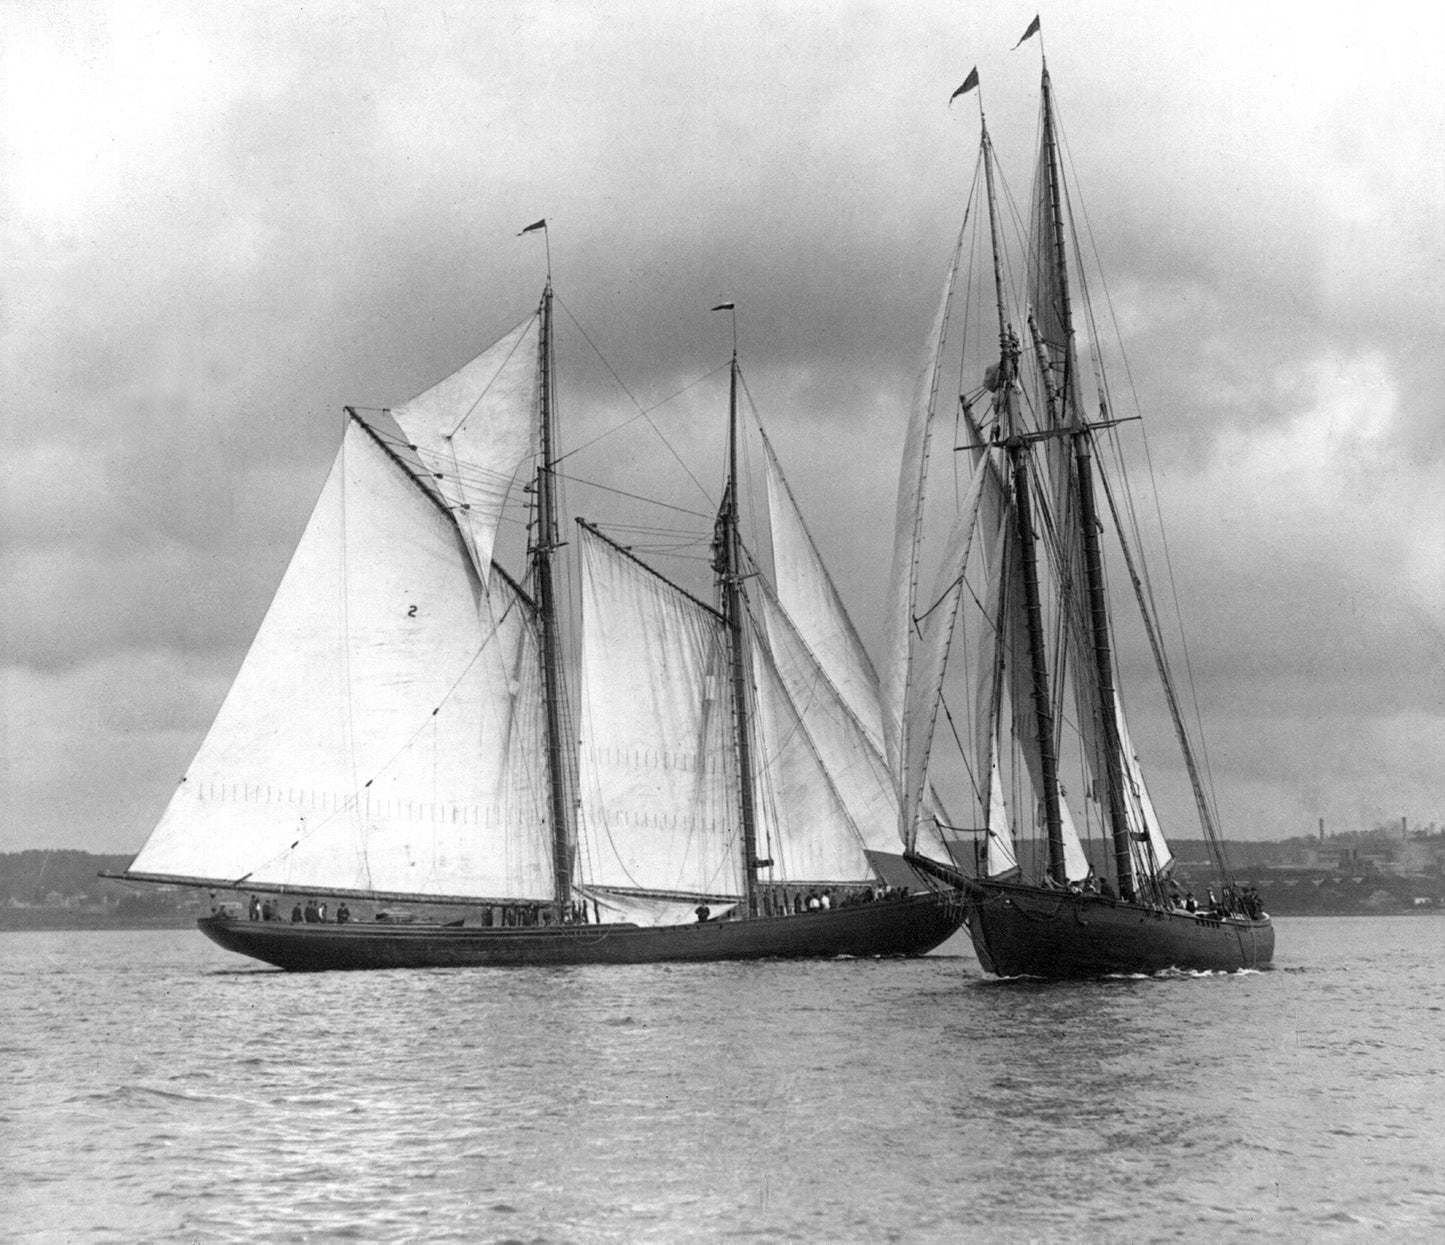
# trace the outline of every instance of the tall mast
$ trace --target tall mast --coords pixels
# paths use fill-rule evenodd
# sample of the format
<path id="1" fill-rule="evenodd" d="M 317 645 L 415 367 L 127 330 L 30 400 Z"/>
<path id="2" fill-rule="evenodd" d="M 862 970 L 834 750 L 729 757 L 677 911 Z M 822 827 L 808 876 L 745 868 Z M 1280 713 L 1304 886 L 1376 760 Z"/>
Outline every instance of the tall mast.
<path id="1" fill-rule="evenodd" d="M 1000 338 L 999 391 L 1003 396 L 1002 416 L 1004 443 L 1009 456 L 1014 496 L 1014 510 L 1030 661 L 1032 698 L 1039 745 L 1041 795 L 1047 836 L 1049 875 L 1062 886 L 1067 880 L 1065 863 L 1054 724 L 1037 565 L 1037 552 L 1030 505 L 1030 458 L 1016 411 L 1015 386 L 1020 351 L 1018 339 L 1008 321 L 1004 291 L 991 143 L 980 105 L 982 144 Z"/>
<path id="2" fill-rule="evenodd" d="M 1043 123 L 1049 198 L 1052 218 L 1052 246 L 1058 301 L 1057 312 L 1064 337 L 1064 375 L 1059 389 L 1063 419 L 1072 432 L 1077 486 L 1079 524 L 1087 596 L 1102 767 L 1105 771 L 1106 808 L 1112 837 L 1119 890 L 1122 898 L 1133 899 L 1136 890 L 1129 828 L 1122 789 L 1122 748 L 1119 734 L 1107 602 L 1094 489 L 1091 434 L 1080 419 L 1075 395 L 1076 377 L 1074 338 L 1063 221 L 1060 166 L 1054 124 L 1051 85 L 1045 62 L 1042 73 Z"/>
<path id="3" fill-rule="evenodd" d="M 536 539 L 530 552 L 541 627 L 541 647 L 543 694 L 545 710 L 555 893 L 560 913 L 564 915 L 571 901 L 571 848 L 570 815 L 562 715 L 563 680 L 553 552 L 559 547 L 554 469 L 554 374 L 552 320 L 553 291 L 549 273 L 541 308 L 540 343 L 540 378 L 541 452 L 536 481 L 538 516 Z"/>
<path id="4" fill-rule="evenodd" d="M 745 899 L 748 916 L 757 916 L 757 869 L 772 863 L 758 859 L 756 817 L 751 750 L 751 730 L 748 712 L 742 565 L 738 514 L 737 421 L 738 358 L 735 339 L 730 365 L 730 387 L 727 482 L 717 527 L 715 568 L 720 578 L 729 643 L 729 659 L 739 771 L 743 843 Z"/>

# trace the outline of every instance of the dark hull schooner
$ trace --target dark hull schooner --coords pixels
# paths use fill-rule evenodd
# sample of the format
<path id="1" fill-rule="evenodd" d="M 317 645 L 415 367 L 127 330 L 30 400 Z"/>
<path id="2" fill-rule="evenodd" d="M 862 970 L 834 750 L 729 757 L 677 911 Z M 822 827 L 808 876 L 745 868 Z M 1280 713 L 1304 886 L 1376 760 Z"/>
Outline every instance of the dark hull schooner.
<path id="1" fill-rule="evenodd" d="M 963 905 L 956 896 L 940 892 L 778 917 L 715 921 L 650 928 L 631 924 L 577 924 L 508 928 L 426 924 L 402 925 L 374 922 L 335 924 L 292 924 L 213 916 L 199 920 L 198 928 L 221 947 L 293 971 L 445 967 L 498 967 L 650 963 L 778 958 L 892 957 L 921 955 L 943 943 L 963 922 Z"/>
<path id="2" fill-rule="evenodd" d="M 1269 964 L 1276 935 L 1254 892 L 1236 882 L 1209 784 L 1181 704 L 1155 591 L 1141 551 L 1144 541 L 1118 426 L 1136 417 L 1117 415 L 1084 271 L 1086 256 L 1065 175 L 1049 74 L 1043 67 L 1038 157 L 1025 253 L 1028 287 L 1022 314 L 1012 300 L 992 148 L 980 101 L 979 167 L 940 302 L 908 429 L 899 486 L 885 696 L 904 841 L 938 816 L 928 810 L 934 744 L 947 720 L 959 751 L 950 784 L 972 795 L 971 817 L 949 828 L 974 840 L 973 861 L 959 851 L 954 868 L 905 852 L 911 865 L 954 885 L 967 907 L 966 922 L 982 967 L 1001 976 L 1073 978 L 1179 970 L 1232 971 Z M 1198 912 L 1175 878 L 1176 862 L 1130 732 L 1113 610 L 1131 592 L 1188 778 L 1211 862 L 1208 913 Z M 939 394 L 957 393 L 952 491 L 930 497 L 930 446 L 946 417 Z M 967 712 L 947 709 L 944 686 L 967 695 Z M 971 311 L 987 303 L 990 284 L 998 330 Z M 1047 844 L 1044 860 L 1018 850 L 1031 837 Z M 981 89 L 975 69 L 953 98 Z M 948 340 L 954 322 L 963 321 L 962 339 Z M 1023 37 L 1041 35 L 1037 19 Z"/>
<path id="3" fill-rule="evenodd" d="M 964 885 L 967 908 L 966 920 L 975 951 L 984 969 L 1001 977 L 1087 978 L 1118 974 L 1148 974 L 1168 970 L 1229 972 L 1267 966 L 1273 955 L 1275 935 L 1268 917 L 1253 919 L 1241 915 L 1218 916 L 1113 900 L 1103 896 L 1007 882 L 971 880 Z"/>

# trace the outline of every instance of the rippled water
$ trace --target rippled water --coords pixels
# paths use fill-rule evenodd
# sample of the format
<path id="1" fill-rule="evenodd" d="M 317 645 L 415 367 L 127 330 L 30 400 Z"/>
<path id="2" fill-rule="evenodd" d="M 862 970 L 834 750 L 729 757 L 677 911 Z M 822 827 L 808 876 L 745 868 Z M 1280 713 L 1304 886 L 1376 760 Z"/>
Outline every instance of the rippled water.
<path id="1" fill-rule="evenodd" d="M 1349 1239 L 1386 1228 L 1395 1239 L 1445 1238 L 1445 918 L 1281 920 L 1279 966 L 1271 973 L 1057 985 L 988 982 L 964 946 L 922 961 L 430 971 L 294 976 L 250 964 L 189 932 L 0 934 L 0 1048 L 8 1086 L 0 1106 L 0 1235 L 20 1241 L 428 1240 L 545 1242 L 1115 1240 Z"/>

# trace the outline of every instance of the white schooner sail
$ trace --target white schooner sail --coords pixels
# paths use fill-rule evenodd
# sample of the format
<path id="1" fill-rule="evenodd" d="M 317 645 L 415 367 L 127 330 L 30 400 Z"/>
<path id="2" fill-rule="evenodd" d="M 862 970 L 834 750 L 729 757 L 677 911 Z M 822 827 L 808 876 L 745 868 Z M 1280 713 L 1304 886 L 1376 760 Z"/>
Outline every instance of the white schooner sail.
<path id="1" fill-rule="evenodd" d="M 553 898 L 553 882 L 546 848 L 547 782 L 532 608 L 504 575 L 482 584 L 452 521 L 369 429 L 354 417 L 293 559 L 217 717 L 158 825 L 131 867 L 132 873 L 211 882 L 436 897 Z"/>
<path id="2" fill-rule="evenodd" d="M 743 892 L 739 843 L 738 776 L 730 741 L 734 720 L 726 676 L 725 639 L 718 615 L 586 527 L 579 527 L 582 574 L 582 644 L 580 693 L 582 877 L 585 888 L 680 897 L 678 919 L 693 920 L 691 897 L 736 900 Z"/>
<path id="3" fill-rule="evenodd" d="M 613 920 L 650 928 L 697 921 L 700 903 L 712 917 L 793 912 L 799 887 L 867 887 L 879 880 L 869 853 L 900 853 L 898 793 L 885 759 L 878 681 L 768 446 L 767 462 L 773 578 L 727 563 L 736 606 L 707 604 L 673 584 L 579 520 L 580 625 L 576 679 L 549 673 L 548 651 L 559 651 L 539 559 L 561 543 L 538 533 L 549 484 L 550 287 L 539 311 L 452 375 L 377 419 L 351 412 L 342 445 L 294 557 L 211 730 L 128 877 L 223 887 L 453 903 L 549 905 L 557 920 Z M 497 563 L 499 527 L 525 491 L 531 513 L 528 575 L 514 579 Z M 746 558 L 725 507 L 726 538 Z"/>
<path id="4" fill-rule="evenodd" d="M 452 510 L 480 576 L 489 581 L 497 529 L 522 466 L 535 458 L 540 432 L 540 315 L 533 315 L 470 363 L 391 413 L 431 473 L 436 488 Z"/>

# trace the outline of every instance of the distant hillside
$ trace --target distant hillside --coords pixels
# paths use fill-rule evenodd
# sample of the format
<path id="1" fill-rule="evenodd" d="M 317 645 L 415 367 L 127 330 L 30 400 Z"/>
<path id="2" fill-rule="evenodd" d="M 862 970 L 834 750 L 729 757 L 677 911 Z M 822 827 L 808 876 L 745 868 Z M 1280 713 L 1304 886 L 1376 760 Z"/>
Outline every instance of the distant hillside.
<path id="1" fill-rule="evenodd" d="M 100 871 L 123 871 L 130 863 L 131 855 L 102 855 L 73 850 L 58 849 L 0 853 L 0 929 L 33 929 L 167 926 L 191 922 L 200 910 L 200 891 L 139 885 L 99 878 Z"/>
<path id="2" fill-rule="evenodd" d="M 124 884 L 101 879 L 96 876 L 101 870 L 122 871 L 130 864 L 131 855 L 98 855 L 76 850 L 32 850 L 0 854 L 0 904 L 17 903 L 40 905 L 45 903 L 47 895 L 101 899 L 107 896 L 117 899 L 135 889 Z"/>

